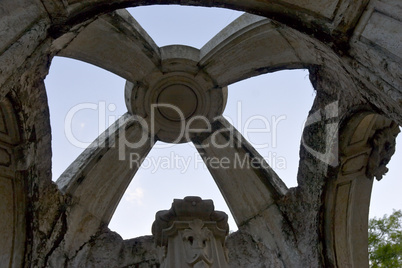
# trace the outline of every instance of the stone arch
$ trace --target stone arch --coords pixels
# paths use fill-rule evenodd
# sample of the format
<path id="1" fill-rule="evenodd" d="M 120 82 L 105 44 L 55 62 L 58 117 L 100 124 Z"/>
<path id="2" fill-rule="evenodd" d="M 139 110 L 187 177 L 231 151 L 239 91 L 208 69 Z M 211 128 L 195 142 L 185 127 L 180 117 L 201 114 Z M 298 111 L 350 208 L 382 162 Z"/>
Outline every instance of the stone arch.
<path id="1" fill-rule="evenodd" d="M 380 180 L 387 170 L 385 166 L 395 151 L 395 140 L 400 128 L 391 120 L 378 114 L 370 112 L 361 112 L 356 114 L 345 123 L 341 130 L 339 145 L 340 164 L 335 176 L 328 181 L 326 188 L 324 208 L 324 234 L 327 265 L 331 267 L 368 267 L 368 221 L 370 200 L 374 176 Z"/>
<path id="2" fill-rule="evenodd" d="M 343 75 L 354 77 L 360 89 L 353 88 L 344 91 L 352 94 L 342 96 L 343 99 L 350 98 L 352 99 L 358 95 L 358 89 L 365 97 L 364 101 L 374 103 L 382 111 L 401 124 L 401 119 L 400 92 L 397 90 L 400 83 L 400 79 L 393 79 L 391 77 L 381 81 L 384 71 L 387 75 L 392 74 L 396 76 L 400 74 L 400 68 L 398 68 L 400 60 L 396 53 L 391 57 L 395 62 L 391 66 L 392 68 L 383 71 L 382 61 L 388 62 L 391 58 L 377 53 L 372 53 L 382 49 L 394 52 L 398 52 L 399 47 L 394 45 L 397 40 L 393 34 L 389 32 L 386 28 L 390 28 L 396 31 L 401 28 L 386 27 L 389 25 L 398 25 L 398 20 L 393 18 L 400 8 L 396 5 L 389 4 L 396 1 L 370 1 L 372 12 L 367 14 L 369 27 L 366 27 L 367 21 L 363 21 L 361 28 L 363 28 L 362 32 L 356 32 L 355 40 L 345 45 L 344 41 L 348 42 L 349 34 L 355 30 L 355 23 L 359 20 L 361 15 L 369 1 L 354 1 L 352 5 L 345 7 L 350 1 L 327 1 L 326 4 L 331 4 L 330 8 L 323 8 L 323 10 L 329 10 L 333 9 L 332 3 L 336 3 L 334 12 L 318 14 L 308 7 L 293 13 L 293 5 L 297 2 L 287 1 L 280 1 L 283 8 L 282 13 L 274 9 L 278 6 L 270 2 L 256 1 L 237 1 L 236 4 L 230 4 L 229 1 L 199 1 L 200 4 L 220 6 L 245 10 L 252 12 L 261 12 L 261 14 L 283 23 L 288 21 L 287 25 L 295 28 L 312 36 L 313 41 L 320 40 L 332 48 L 323 45 L 324 51 L 331 51 L 322 54 L 332 57 L 335 55 L 342 55 L 342 61 L 336 57 L 329 61 L 329 68 L 317 68 L 321 70 L 321 75 L 316 75 L 319 79 L 323 78 L 322 74 L 326 72 L 325 79 L 342 77 L 346 80 L 351 80 L 348 78 L 344 78 Z M 32 13 L 36 17 L 27 19 L 29 26 L 22 25 L 23 29 L 18 28 L 11 36 L 6 35 L 4 47 L 6 53 L 2 54 L 2 73 L 4 74 L 0 79 L 1 84 L 7 80 L 11 74 L 18 76 L 26 71 L 31 72 L 38 66 L 34 62 L 39 58 L 41 59 L 49 56 L 51 39 L 67 32 L 75 26 L 78 26 L 68 33 L 72 39 L 79 30 L 79 24 L 99 15 L 127 5 L 137 3 L 139 1 L 113 1 L 99 0 L 85 1 L 71 0 L 57 3 L 53 1 L 39 1 L 30 3 L 30 5 L 34 5 L 38 4 L 39 8 Z M 329 235 L 328 241 L 329 245 L 325 244 L 329 256 L 327 260 L 329 264 L 338 265 L 357 260 L 358 265 L 362 255 L 356 253 L 354 245 L 355 241 L 350 241 L 346 239 L 355 225 L 349 222 L 356 222 L 353 218 L 349 216 L 354 204 L 354 199 L 349 197 L 356 197 L 356 194 L 350 195 L 346 194 L 342 189 L 347 189 L 347 185 L 343 188 L 335 184 L 333 188 L 337 189 L 342 188 L 331 196 L 331 187 L 328 186 L 328 195 L 329 203 L 326 207 L 329 214 L 327 231 Z M 96 224 L 102 225 L 107 219 L 113 207 L 106 204 L 100 204 L 99 208 L 89 207 L 81 207 L 77 205 L 79 216 L 73 219 L 85 219 L 82 221 L 96 221 Z M 92 172 L 95 179 L 98 174 L 103 175 L 102 170 L 95 168 L 91 171 L 89 166 L 80 166 L 76 178 L 79 183 L 87 173 Z M 93 160 L 92 163 L 96 162 L 99 158 L 91 158 L 95 154 L 102 156 L 106 155 L 105 160 L 109 157 L 113 159 L 113 152 L 107 152 L 103 151 L 90 151 L 86 158 L 80 160 L 88 160 L 87 164 Z M 266 213 L 265 218 L 256 223 L 267 228 L 266 219 L 272 219 L 278 221 L 272 223 L 272 227 L 282 226 L 282 220 L 274 217 L 270 214 Z M 332 220 L 334 217 L 332 212 L 336 213 L 340 208 L 340 218 L 342 219 L 340 231 L 334 228 Z M 314 246 L 318 244 L 317 241 L 307 245 L 300 241 L 300 244 L 303 249 L 307 251 L 316 251 L 320 254 L 321 250 Z M 101 211 L 99 218 L 89 219 L 81 216 L 87 216 L 89 211 L 97 209 Z M 15 5 L 19 5 L 20 8 L 25 10 L 25 2 L 21 1 L 14 5 L 7 6 L 8 2 L 4 5 L 6 13 L 12 10 Z M 340 202 L 344 207 L 331 206 L 330 201 L 339 199 L 344 200 L 342 195 L 338 196 L 338 192 L 344 194 L 346 201 Z M 82 241 L 77 241 L 75 246 L 81 247 L 88 237 L 83 237 L 82 234 L 89 230 L 83 229 L 81 233 L 77 232 L 77 237 L 82 238 Z M 316 222 L 314 217 L 311 217 L 313 221 L 309 231 L 316 232 L 320 227 L 321 222 Z M 282 241 L 283 236 L 276 239 L 270 239 L 270 236 L 262 234 L 264 241 L 260 242 L 269 245 L 273 240 Z M 193 1 L 164 1 L 166 3 L 197 4 Z M 283 253 L 292 252 L 296 248 L 289 244 L 290 247 L 282 246 Z M 350 45 L 354 49 L 358 48 L 357 52 L 363 51 L 369 53 L 358 53 L 359 56 L 347 50 Z M 388 40 L 382 40 L 382 34 L 389 35 L 392 46 L 388 48 Z M 66 248 L 62 249 L 60 255 L 64 256 L 66 251 L 72 250 L 67 242 Z M 318 258 L 311 258 L 303 256 L 306 261 L 310 261 L 315 263 L 319 263 Z M 384 15 L 387 23 L 377 27 L 376 20 L 384 20 Z M 299 27 L 292 18 L 298 17 L 303 19 Z M 124 187 L 125 181 L 120 184 L 116 183 L 115 186 L 120 191 Z M 294 229 L 302 231 L 308 224 L 304 223 Z M 54 247 L 49 251 L 53 251 L 59 244 L 62 238 L 57 238 Z M 345 242 L 351 253 L 342 251 Z M 113 202 L 119 199 L 119 194 L 110 197 Z M 40 76 L 46 72 L 45 68 L 37 70 Z M 315 168 L 311 168 L 313 175 L 320 176 Z M 149 4 L 156 3 L 155 1 L 141 1 L 142 4 Z M 21 17 L 16 16 L 13 22 L 19 23 Z M 390 10 L 383 11 L 382 6 L 388 6 Z M 47 252 L 42 252 L 46 259 L 50 256 Z M 104 192 L 111 189 L 106 186 L 103 187 Z M 296 257 L 293 263 L 301 264 Z M 348 84 L 343 82 L 343 88 L 346 89 Z M 44 175 L 39 177 L 39 180 L 44 181 Z M 349 194 L 353 189 L 355 183 L 350 187 Z M 308 217 L 301 216 L 299 219 L 301 221 Z M 317 106 L 324 105 L 317 100 Z M 314 183 L 310 183 L 312 187 L 318 188 Z M 352 161 L 362 161 L 358 157 Z M 387 81 L 391 81 L 390 85 L 385 86 Z M 19 83 L 20 79 L 16 79 L 15 85 Z M 143 148 L 144 154 L 149 148 Z M 24 82 L 33 84 L 32 80 Z M 318 2 L 311 1 L 314 6 Z M 319 42 L 313 42 L 312 46 L 314 46 Z M 365 42 L 365 46 L 361 46 L 361 42 Z M 225 122 L 221 122 L 220 126 L 224 126 Z M 69 226 L 73 226 L 74 223 L 69 222 Z M 81 195 L 90 199 L 91 196 Z M 104 208 L 106 208 L 106 213 L 102 213 Z M 127 125 L 128 128 L 137 126 Z M 60 259 L 54 257 L 55 262 Z M 96 192 L 91 193 L 96 197 Z M 375 33 L 381 33 L 378 37 Z M 339 39 L 339 42 L 331 43 Z M 55 50 L 61 49 L 56 46 Z M 275 206 L 270 207 L 273 211 Z M 360 100 L 364 98 L 359 95 Z M 96 226 L 95 232 L 99 230 Z M 370 28 L 375 30 L 370 32 Z M 63 37 L 68 39 L 68 35 Z M 162 1 L 156 1 L 161 4 Z M 288 14 L 283 16 L 284 12 Z M 5 23 L 7 28 L 9 24 Z M 360 54 L 364 56 L 359 58 Z M 27 92 L 28 95 L 33 92 Z M 78 189 L 72 189 L 73 192 Z M 317 209 L 314 206 L 312 210 Z M 302 215 L 304 211 L 300 210 Z M 289 3 L 284 5 L 283 2 Z M 17 67 L 21 68 L 16 71 Z M 346 14 L 344 18 L 342 14 Z M 345 109 L 350 108 L 344 106 Z M 322 203 L 318 203 L 320 207 Z M 280 253 L 280 251 L 273 253 Z M 77 199 L 73 200 L 74 203 Z"/>
<path id="3" fill-rule="evenodd" d="M 23 263 L 24 259 L 26 233 L 25 224 L 26 219 L 25 198 L 25 188 L 23 180 L 17 171 L 18 150 L 16 147 L 21 143 L 21 139 L 19 131 L 19 126 L 16 113 L 10 98 L 6 97 L 0 103 L 0 201 L 0 214 L 2 218 L 0 222 L 0 266 L 5 267 L 21 267 Z"/>
<path id="4" fill-rule="evenodd" d="M 244 11 L 249 13 L 259 15 L 268 15 L 276 20 L 300 31 L 310 34 L 323 41 L 335 42 L 340 46 L 344 46 L 347 39 L 345 33 L 349 28 L 354 26 L 367 4 L 366 1 L 361 0 L 350 3 L 346 3 L 333 0 L 321 1 L 300 2 L 292 0 L 287 0 L 273 3 L 255 0 L 249 1 L 245 0 L 233 2 L 228 0 L 210 1 L 167 0 L 159 1 L 149 0 L 140 2 L 131 0 L 119 0 L 112 3 L 105 0 L 79 1 L 75 0 L 71 0 L 63 4 L 45 4 L 48 11 L 53 16 L 57 16 L 51 31 L 56 36 L 64 32 L 77 23 L 81 23 L 98 15 L 104 14 L 120 8 L 134 7 L 139 5 L 172 4 L 227 8 Z M 310 29 L 310 26 L 319 29 L 319 33 Z M 337 37 L 332 38 L 331 34 Z"/>
<path id="5" fill-rule="evenodd" d="M 244 14 L 224 29 L 208 42 L 190 58 L 198 63 L 199 68 L 214 77 L 216 85 L 223 86 L 254 76 L 283 69 L 310 68 L 317 66 L 341 67 L 341 61 L 335 53 L 324 44 L 307 35 L 266 18 L 249 14 Z M 126 79 L 131 82 L 142 81 L 146 75 L 154 69 L 165 71 L 162 66 L 167 54 L 168 47 L 159 48 L 152 39 L 127 11 L 119 10 L 101 16 L 80 29 L 79 33 L 72 39 L 64 36 L 54 41 L 53 45 L 57 50 L 57 55 L 77 59 L 97 66 L 110 71 Z"/>
<path id="6" fill-rule="evenodd" d="M 150 76 L 152 80 L 155 74 L 169 68 L 169 56 L 182 53 L 175 61 L 185 60 L 194 62 L 196 72 L 204 72 L 212 77 L 215 87 L 223 87 L 245 78 L 279 70 L 301 68 L 325 68 L 330 65 L 333 69 L 340 65 L 338 57 L 324 45 L 303 34 L 265 18 L 248 14 L 242 16 L 227 27 L 199 50 L 176 46 L 159 48 L 127 11 L 121 10 L 101 16 L 80 32 L 77 37 L 59 51 L 59 55 L 74 58 L 91 63 L 115 73 L 131 82 L 141 84 Z M 95 216 L 91 221 L 100 221 L 105 224 L 109 222 L 120 199 L 136 171 L 126 169 L 127 163 L 116 160 L 117 148 L 114 153 L 103 146 L 98 148 L 92 147 L 82 154 L 66 171 L 57 182 L 60 189 L 78 200 L 88 211 Z M 246 215 L 239 216 L 238 223 L 241 224 L 265 207 L 265 200 L 257 201 L 259 208 L 252 211 L 240 202 L 238 198 L 233 198 L 237 194 L 226 192 L 238 205 L 231 205 Z M 117 133 L 117 128 L 130 122 L 128 114 L 94 143 L 99 145 Z M 116 161 L 116 169 L 109 177 L 104 176 L 108 173 L 102 170 L 103 162 L 110 155 L 109 161 Z M 221 129 L 231 126 L 224 120 L 218 124 Z M 204 153 L 223 154 L 222 150 L 212 150 Z M 151 147 L 144 148 L 139 151 L 146 156 Z M 247 151 L 254 155 L 258 154 L 247 144 Z M 278 191 L 280 196 L 285 191 L 281 184 Z M 94 181 L 105 186 L 93 188 Z M 103 200 L 93 203 L 93 196 Z M 238 54 L 245 55 L 240 58 L 233 56 Z M 215 174 L 216 177 L 227 176 L 223 174 Z M 330 77 L 334 72 L 326 72 Z M 239 153 L 235 150 L 227 154 Z M 119 179 L 110 180 L 111 176 Z M 346 74 L 344 80 L 350 79 Z M 97 195 L 102 191 L 106 193 Z M 331 77 L 327 80 L 335 79 Z"/>
<path id="7" fill-rule="evenodd" d="M 212 79 L 215 87 L 224 87 L 237 81 L 261 74 L 285 69 L 308 68 L 324 78 L 315 84 L 316 90 L 333 96 L 332 102 L 338 100 L 345 88 L 356 88 L 348 73 L 344 71 L 341 59 L 328 47 L 307 35 L 265 18 L 248 14 L 242 16 L 227 27 L 199 50 L 181 46 L 171 46 L 159 48 L 127 11 L 119 10 L 102 16 L 86 26 L 71 42 L 67 42 L 60 47 L 59 55 L 86 61 L 113 72 L 125 78 L 129 81 L 126 91 L 132 92 L 133 85 L 139 85 L 135 95 L 140 96 L 147 90 L 141 88 L 144 80 L 148 82 L 173 67 L 169 63 L 174 62 L 174 68 L 186 68 L 187 64 L 191 65 L 190 72 L 208 74 Z M 66 171 L 57 182 L 63 193 L 71 197 L 73 202 L 78 204 L 70 215 L 72 220 L 66 245 L 67 251 L 74 251 L 102 226 L 108 224 L 126 188 L 137 170 L 127 170 L 128 162 L 117 161 L 119 145 L 112 149 L 102 146 L 111 140 L 116 143 L 128 133 L 135 139 L 141 138 L 141 126 L 133 124 L 128 114 L 96 140 L 93 147 L 86 150 Z M 210 168 L 210 172 L 219 186 L 239 226 L 249 226 L 247 231 L 262 238 L 267 245 L 285 254 L 287 246 L 281 233 L 270 234 L 267 230 L 262 231 L 260 225 L 268 225 L 267 229 L 274 229 L 283 224 L 281 219 L 282 215 L 276 204 L 287 192 L 287 188 L 270 168 L 253 171 L 249 170 L 230 172 Z M 225 157 L 230 159 L 235 155 L 261 157 L 249 143 L 242 143 L 242 136 L 236 131 L 234 135 L 240 147 L 227 149 L 211 148 L 198 151 L 203 155 Z M 228 122 L 223 119 L 215 123 L 218 132 L 232 128 Z M 137 149 L 139 154 L 145 157 L 153 146 L 149 145 Z M 198 145 L 210 143 L 210 135 L 195 141 Z M 245 187 L 243 179 L 247 177 L 251 182 L 249 188 Z M 135 105 L 142 107 L 145 103 L 140 99 Z M 271 216 L 276 219 L 266 224 L 266 219 Z M 225 143 L 226 136 L 219 136 L 220 142 Z M 55 41 L 55 46 L 60 46 L 61 39 Z M 296 263 L 296 257 L 287 257 Z M 134 113 L 130 109 L 131 102 L 128 101 L 129 112 Z M 113 161 L 113 169 L 108 168 Z M 259 194 L 250 196 L 250 192 Z M 278 244 L 270 242 L 275 239 Z"/>

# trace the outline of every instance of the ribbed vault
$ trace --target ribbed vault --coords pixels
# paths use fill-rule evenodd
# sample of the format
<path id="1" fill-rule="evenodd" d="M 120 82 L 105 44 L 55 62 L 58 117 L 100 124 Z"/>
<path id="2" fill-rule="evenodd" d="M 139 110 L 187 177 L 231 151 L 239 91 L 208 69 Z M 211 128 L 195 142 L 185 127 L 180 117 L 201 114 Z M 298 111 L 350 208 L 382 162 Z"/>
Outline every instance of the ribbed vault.
<path id="1" fill-rule="evenodd" d="M 2 23 L 1 63 L 0 92 L 3 100 L 12 91 L 21 110 L 19 114 L 22 144 L 13 152 L 17 160 L 15 168 L 26 177 L 27 188 L 21 188 L 27 205 L 26 214 L 28 220 L 25 264 L 39 267 L 64 265 L 72 267 L 101 265 L 124 267 L 140 263 L 135 251 L 153 247 L 148 239 L 141 245 L 120 239 L 106 228 L 119 201 L 138 168 L 127 169 L 129 156 L 133 153 L 145 157 L 158 139 L 168 142 L 192 142 L 198 149 L 233 214 L 240 230 L 227 241 L 232 248 L 233 263 L 239 267 L 248 262 L 258 266 L 296 267 L 343 266 L 361 267 L 368 264 L 364 238 L 372 177 L 381 177 L 393 152 L 393 144 L 398 131 L 396 123 L 402 124 L 401 69 L 400 46 L 396 45 L 400 34 L 398 14 L 401 6 L 394 1 L 311 1 L 301 2 L 289 0 L 277 1 L 126 1 L 122 0 L 58 1 L 44 0 L 27 4 L 21 0 L 2 3 L 5 14 Z M 317 93 L 301 139 L 298 187 L 289 189 L 256 151 L 229 122 L 220 116 L 225 106 L 228 85 L 259 74 L 293 68 L 307 68 L 310 72 L 310 79 Z M 126 79 L 126 103 L 128 112 L 117 121 L 74 161 L 57 182 L 58 190 L 50 182 L 50 130 L 43 81 L 52 58 L 56 54 L 88 62 L 110 71 Z M 158 47 L 127 11 L 117 9 L 132 6 L 164 3 L 224 7 L 250 12 L 239 18 L 199 49 L 183 46 Z M 207 161 L 211 157 L 225 157 L 233 162 L 234 156 L 250 155 L 249 162 L 258 161 L 250 168 L 221 170 L 215 168 Z M 180 136 L 181 123 L 193 122 L 199 131 L 188 131 L 189 135 Z M 11 267 L 20 265 L 20 254 L 14 262 L 10 252 L 0 260 Z M 185 112 L 179 116 L 166 110 L 166 105 L 176 104 Z M 259 254 L 241 248 L 246 242 L 257 246 Z M 9 202 L 0 209 L 8 211 L 13 205 L 8 191 L 4 191 Z M 151 251 L 145 251 L 143 263 L 153 263 Z M 14 12 L 16 18 L 26 18 L 23 24 L 9 16 Z M 15 231 L 14 225 L 7 222 L 7 229 Z M 23 240 L 14 239 L 12 243 L 18 246 Z M 108 255 L 102 255 L 102 250 L 107 248 Z M 155 120 L 154 128 L 148 128 Z"/>

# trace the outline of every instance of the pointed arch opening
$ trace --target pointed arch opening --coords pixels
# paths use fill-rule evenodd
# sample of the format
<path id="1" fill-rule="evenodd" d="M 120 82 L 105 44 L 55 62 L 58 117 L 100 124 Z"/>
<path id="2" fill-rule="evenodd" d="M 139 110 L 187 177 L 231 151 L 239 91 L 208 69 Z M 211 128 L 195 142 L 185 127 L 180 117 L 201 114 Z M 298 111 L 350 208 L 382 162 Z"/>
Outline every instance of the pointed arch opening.
<path id="1" fill-rule="evenodd" d="M 142 163 L 140 168 L 132 180 L 121 200 L 109 225 L 110 230 L 118 232 L 125 239 L 127 239 L 151 234 L 151 227 L 154 220 L 156 212 L 169 208 L 174 199 L 182 199 L 187 196 L 199 196 L 203 199 L 212 199 L 215 206 L 215 210 L 221 210 L 228 214 L 229 218 L 229 226 L 232 231 L 236 231 L 237 227 L 225 201 L 201 157 L 193 145 L 189 143 L 183 144 L 170 144 L 161 142 L 157 142 L 151 151 Z"/>
<path id="2" fill-rule="evenodd" d="M 238 82 L 229 86 L 228 102 L 225 110 L 224 115 L 238 130 L 243 136 L 260 154 L 285 183 L 289 187 L 293 187 L 297 186 L 297 174 L 299 162 L 299 153 L 301 137 L 306 119 L 315 97 L 315 92 L 309 79 L 309 70 L 299 69 L 297 70 L 286 70 L 262 75 Z"/>

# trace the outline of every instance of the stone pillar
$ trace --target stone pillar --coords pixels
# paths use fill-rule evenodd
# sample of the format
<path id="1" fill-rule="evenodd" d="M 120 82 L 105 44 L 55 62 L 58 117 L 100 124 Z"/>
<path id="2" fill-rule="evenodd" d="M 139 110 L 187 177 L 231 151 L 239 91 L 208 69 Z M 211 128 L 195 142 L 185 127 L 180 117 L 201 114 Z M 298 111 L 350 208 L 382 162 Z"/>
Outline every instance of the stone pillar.
<path id="1" fill-rule="evenodd" d="M 152 232 L 155 238 L 155 242 L 158 250 L 158 255 L 162 268 L 192 267 L 197 268 L 218 268 L 228 267 L 228 258 L 227 251 L 225 247 L 225 239 L 228 233 L 229 229 L 227 221 L 228 217 L 226 213 L 219 211 L 214 211 L 213 200 L 203 200 L 199 197 L 185 197 L 183 200 L 175 199 L 170 210 L 166 210 L 157 212 L 152 228 Z"/>

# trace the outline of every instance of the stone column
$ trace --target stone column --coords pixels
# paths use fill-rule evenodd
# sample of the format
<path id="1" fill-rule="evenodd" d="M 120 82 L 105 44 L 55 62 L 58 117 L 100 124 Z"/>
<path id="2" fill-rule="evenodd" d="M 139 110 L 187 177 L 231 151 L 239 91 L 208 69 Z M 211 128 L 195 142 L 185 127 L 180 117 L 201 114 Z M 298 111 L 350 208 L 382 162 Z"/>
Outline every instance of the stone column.
<path id="1" fill-rule="evenodd" d="M 161 264 L 161 268 L 191 267 L 198 268 L 218 268 L 228 267 L 228 258 L 227 251 L 225 247 L 225 239 L 228 233 L 229 229 L 227 221 L 228 217 L 226 213 L 219 211 L 214 211 L 213 200 L 203 200 L 199 197 L 185 197 L 183 200 L 175 199 L 170 210 L 165 210 L 157 212 L 152 228 L 152 232 L 155 237 L 155 241 L 158 251 L 158 256 Z"/>

